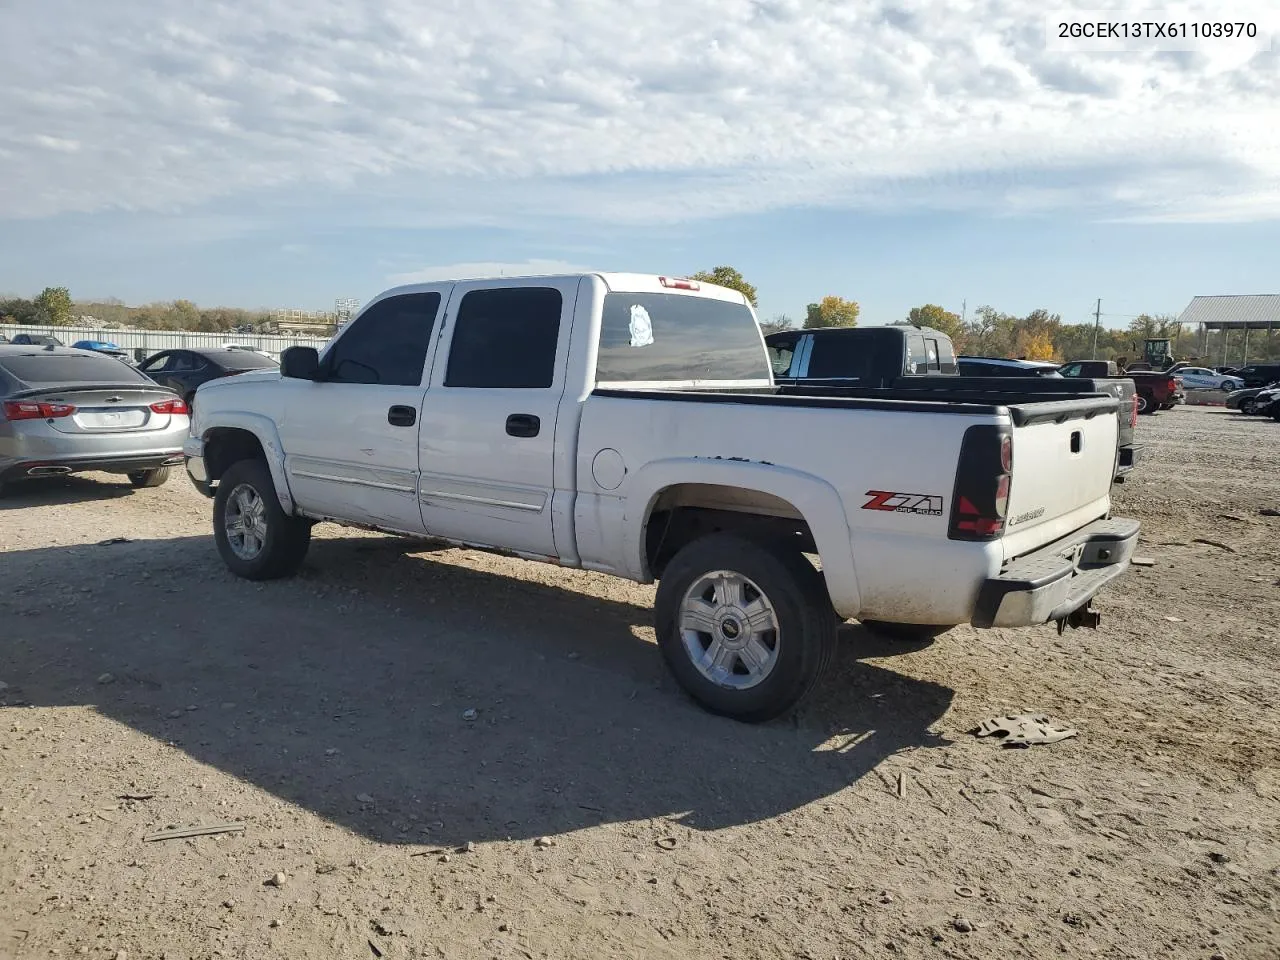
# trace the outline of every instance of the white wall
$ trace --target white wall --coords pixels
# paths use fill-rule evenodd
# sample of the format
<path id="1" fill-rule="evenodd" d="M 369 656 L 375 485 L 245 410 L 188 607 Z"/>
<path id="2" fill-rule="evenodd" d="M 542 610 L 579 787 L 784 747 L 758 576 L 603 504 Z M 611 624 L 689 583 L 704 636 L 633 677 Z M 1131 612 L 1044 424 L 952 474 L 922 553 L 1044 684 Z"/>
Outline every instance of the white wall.
<path id="1" fill-rule="evenodd" d="M 229 344 L 253 346 L 276 355 L 290 346 L 314 346 L 318 349 L 327 343 L 326 339 L 307 336 L 293 336 L 173 331 L 98 329 L 75 327 L 50 327 L 22 324 L 0 324 L 0 332 L 10 339 L 19 333 L 52 335 L 68 345 L 81 340 L 93 340 L 111 342 L 131 352 L 140 351 L 146 356 L 164 349 L 214 347 Z"/>

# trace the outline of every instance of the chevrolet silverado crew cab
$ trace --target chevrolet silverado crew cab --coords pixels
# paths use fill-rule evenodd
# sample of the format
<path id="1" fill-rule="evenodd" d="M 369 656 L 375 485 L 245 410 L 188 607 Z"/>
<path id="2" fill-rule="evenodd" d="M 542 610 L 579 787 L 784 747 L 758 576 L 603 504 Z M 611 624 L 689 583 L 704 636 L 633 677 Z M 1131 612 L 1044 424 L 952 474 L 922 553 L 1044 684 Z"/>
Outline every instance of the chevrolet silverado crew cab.
<path id="1" fill-rule="evenodd" d="M 1111 396 L 875 399 L 777 394 L 756 316 L 740 293 L 695 281 L 635 274 L 585 274 L 422 284 L 395 288 L 375 298 L 320 352 L 304 346 L 284 351 L 281 367 L 208 382 L 198 388 L 186 454 L 189 475 L 212 498 L 216 547 L 231 572 L 256 581 L 291 575 L 303 562 L 314 523 L 323 521 L 463 544 L 657 584 L 655 623 L 659 647 L 679 683 L 708 710 L 760 722 L 790 710 L 815 686 L 832 656 L 840 619 L 856 618 L 893 636 L 932 637 L 959 623 L 980 627 L 1097 626 L 1090 598 L 1129 567 L 1139 523 L 1111 517 L 1110 492 L 1116 457 L 1116 400 Z"/>

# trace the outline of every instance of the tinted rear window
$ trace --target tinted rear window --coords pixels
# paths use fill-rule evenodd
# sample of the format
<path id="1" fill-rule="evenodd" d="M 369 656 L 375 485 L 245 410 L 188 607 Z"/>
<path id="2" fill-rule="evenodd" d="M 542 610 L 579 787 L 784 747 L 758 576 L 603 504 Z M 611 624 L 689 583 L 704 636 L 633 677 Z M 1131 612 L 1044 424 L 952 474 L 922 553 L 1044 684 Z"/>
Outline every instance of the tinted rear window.
<path id="1" fill-rule="evenodd" d="M 132 384 L 151 381 L 121 361 L 110 356 L 85 352 L 83 356 L 53 355 L 31 355 L 0 357 L 0 368 L 19 381 L 34 385 L 49 383 L 77 383 Z"/>
<path id="2" fill-rule="evenodd" d="M 815 334 L 807 375 L 811 378 L 854 378 L 861 379 L 873 376 L 876 370 L 875 362 L 877 345 L 874 338 L 851 334 L 834 333 L 829 335 Z"/>
<path id="3" fill-rule="evenodd" d="M 224 368 L 231 370 L 246 370 L 278 367 L 278 363 L 272 358 L 248 351 L 229 351 L 223 354 L 212 355 L 208 358 Z"/>
<path id="4" fill-rule="evenodd" d="M 758 326 L 746 304 L 674 294 L 642 293 L 610 293 L 605 296 L 597 373 L 598 383 L 622 382 L 716 380 L 767 380 L 771 374 Z"/>

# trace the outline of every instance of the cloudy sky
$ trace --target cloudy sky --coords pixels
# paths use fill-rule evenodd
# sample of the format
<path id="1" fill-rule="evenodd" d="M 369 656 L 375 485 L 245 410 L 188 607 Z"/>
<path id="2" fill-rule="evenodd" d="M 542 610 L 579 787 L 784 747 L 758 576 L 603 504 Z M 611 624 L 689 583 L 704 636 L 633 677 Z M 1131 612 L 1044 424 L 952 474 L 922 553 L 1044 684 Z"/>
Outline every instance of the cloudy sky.
<path id="1" fill-rule="evenodd" d="M 893 320 L 921 301 L 1025 311 L 1041 305 L 1083 321 L 1099 296 L 1113 324 L 1140 310 L 1178 312 L 1193 294 L 1280 292 L 1280 41 L 1262 53 L 1221 44 L 1199 52 L 1060 53 L 1047 49 L 1044 5 L 1033 0 L 632 0 L 202 0 L 0 0 L 0 290 L 28 294 L 47 284 L 67 284 L 78 297 L 118 296 L 131 303 L 185 296 L 210 305 L 328 307 L 336 296 L 364 298 L 411 278 L 584 269 L 685 272 L 729 262 L 760 287 L 762 314 L 802 314 L 805 303 L 832 292 L 859 300 L 869 322 Z M 1247 19 L 1248 7 L 1217 1 L 1154 7 Z M 1142 9 L 1138 5 L 1098 1 L 1073 6 Z"/>

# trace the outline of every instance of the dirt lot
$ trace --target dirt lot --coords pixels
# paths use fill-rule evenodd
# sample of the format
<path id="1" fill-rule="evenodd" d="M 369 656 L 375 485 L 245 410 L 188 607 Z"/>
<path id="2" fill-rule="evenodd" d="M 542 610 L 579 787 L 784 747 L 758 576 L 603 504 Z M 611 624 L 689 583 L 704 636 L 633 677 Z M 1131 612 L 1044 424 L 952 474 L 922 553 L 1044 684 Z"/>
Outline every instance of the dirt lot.
<path id="1" fill-rule="evenodd" d="M 662 670 L 649 627 L 652 590 L 600 576 L 381 537 L 324 530 L 300 579 L 258 587 L 226 574 L 209 538 L 209 505 L 184 479 L 139 492 L 106 477 L 55 482 L 11 493 L 0 506 L 0 938 L 1 957 L 586 958 L 1088 957 L 1273 958 L 1280 956 L 1280 545 L 1280 521 L 1259 512 L 1280 507 L 1280 425 L 1205 408 L 1183 408 L 1140 422 L 1150 459 L 1118 494 L 1117 512 L 1145 522 L 1143 554 L 1157 560 L 1103 596 L 1101 630 L 955 631 L 927 648 L 897 648 L 851 623 L 831 678 L 799 718 L 756 728 L 712 718 L 691 705 Z M 1028 750 L 1003 750 L 966 732 L 987 716 L 1023 707 L 1046 711 L 1080 729 L 1079 738 Z M 153 830 L 229 822 L 243 832 L 145 843 Z"/>

